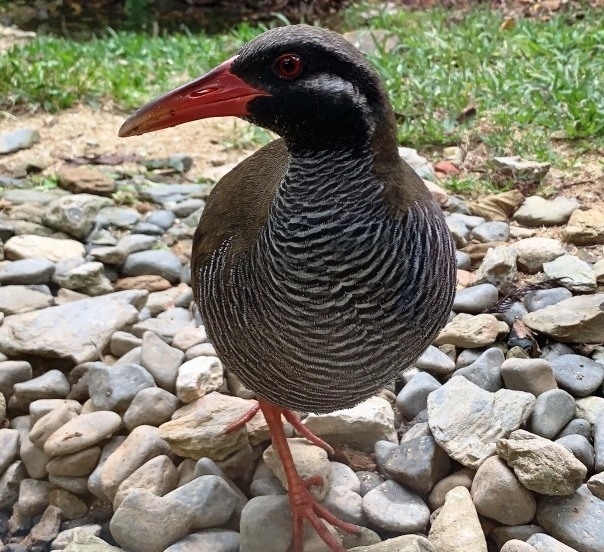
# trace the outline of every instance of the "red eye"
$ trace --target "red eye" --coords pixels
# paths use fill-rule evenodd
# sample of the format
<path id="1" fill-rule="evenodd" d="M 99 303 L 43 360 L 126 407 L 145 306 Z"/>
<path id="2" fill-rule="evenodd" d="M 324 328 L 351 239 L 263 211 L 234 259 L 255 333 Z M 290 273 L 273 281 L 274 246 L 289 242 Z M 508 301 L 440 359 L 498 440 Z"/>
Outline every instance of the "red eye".
<path id="1" fill-rule="evenodd" d="M 293 79 L 301 73 L 303 68 L 303 63 L 300 57 L 294 54 L 284 54 L 277 58 L 274 67 L 279 76 L 285 79 Z"/>

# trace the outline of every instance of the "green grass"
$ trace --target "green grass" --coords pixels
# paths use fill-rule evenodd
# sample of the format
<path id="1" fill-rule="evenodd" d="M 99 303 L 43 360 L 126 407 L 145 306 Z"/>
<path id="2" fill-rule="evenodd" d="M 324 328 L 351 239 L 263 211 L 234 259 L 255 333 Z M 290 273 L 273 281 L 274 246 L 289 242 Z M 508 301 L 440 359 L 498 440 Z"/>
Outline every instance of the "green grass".
<path id="1" fill-rule="evenodd" d="M 346 28 L 368 27 L 386 29 L 398 37 L 399 43 L 391 53 L 378 52 L 370 57 L 384 77 L 395 108 L 400 115 L 399 139 L 402 144 L 418 147 L 459 144 L 465 139 L 487 143 L 493 155 L 516 154 L 546 161 L 559 161 L 552 145 L 552 138 L 570 140 L 579 148 L 592 150 L 604 144 L 604 11 L 585 11 L 581 20 L 564 13 L 545 23 L 530 19 L 519 20 L 511 29 L 501 30 L 502 16 L 497 12 L 477 9 L 458 17 L 447 11 L 382 13 L 363 20 L 359 7 L 346 12 Z M 52 112 L 81 101 L 93 104 L 113 100 L 120 109 L 131 110 L 157 94 L 217 64 L 262 30 L 259 26 L 241 25 L 228 33 L 214 36 L 182 34 L 154 37 L 124 32 L 108 32 L 106 36 L 81 43 L 44 36 L 0 55 L 0 109 L 15 110 L 34 104 Z M 458 117 L 470 103 L 476 104 L 476 116 L 465 120 Z M 249 140 L 263 141 L 263 136 L 250 135 Z"/>

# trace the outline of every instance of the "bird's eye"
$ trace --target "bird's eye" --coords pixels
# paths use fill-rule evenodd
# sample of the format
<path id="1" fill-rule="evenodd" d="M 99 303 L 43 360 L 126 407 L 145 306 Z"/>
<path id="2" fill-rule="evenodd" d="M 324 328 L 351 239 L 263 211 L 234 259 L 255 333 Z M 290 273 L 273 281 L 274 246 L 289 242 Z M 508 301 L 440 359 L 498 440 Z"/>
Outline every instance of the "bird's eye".
<path id="1" fill-rule="evenodd" d="M 300 57 L 294 54 L 283 54 L 276 59 L 274 66 L 276 72 L 282 79 L 294 79 L 301 74 L 303 67 L 303 63 Z"/>

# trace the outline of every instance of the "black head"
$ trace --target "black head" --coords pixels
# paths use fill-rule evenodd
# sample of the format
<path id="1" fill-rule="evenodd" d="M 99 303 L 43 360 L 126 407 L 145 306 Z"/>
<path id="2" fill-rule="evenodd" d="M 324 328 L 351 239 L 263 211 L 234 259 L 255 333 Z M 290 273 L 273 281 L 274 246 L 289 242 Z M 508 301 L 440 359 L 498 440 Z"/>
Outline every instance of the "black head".
<path id="1" fill-rule="evenodd" d="M 391 118 L 392 111 L 378 73 L 362 54 L 340 35 L 331 31 L 305 25 L 296 25 L 269 30 L 246 44 L 235 57 L 225 62 L 209 73 L 147 104 L 125 122 L 120 131 L 121 136 L 140 134 L 197 119 L 216 116 L 236 115 L 275 132 L 283 137 L 290 147 L 333 147 L 334 142 L 366 142 L 372 139 L 375 129 L 384 118 Z"/>

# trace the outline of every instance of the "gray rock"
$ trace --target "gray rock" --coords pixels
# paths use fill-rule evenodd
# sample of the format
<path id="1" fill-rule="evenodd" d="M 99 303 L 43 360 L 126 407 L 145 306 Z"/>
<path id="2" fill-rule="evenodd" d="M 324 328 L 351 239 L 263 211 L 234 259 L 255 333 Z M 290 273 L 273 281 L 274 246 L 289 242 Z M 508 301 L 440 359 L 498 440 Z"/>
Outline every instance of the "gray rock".
<path id="1" fill-rule="evenodd" d="M 13 189 L 11 190 L 6 190 L 3 195 L 3 198 L 14 204 L 27 204 L 32 203 L 34 204 L 45 205 L 57 198 L 67 194 L 67 193 L 62 190 L 57 190 L 59 189 L 43 191 L 31 189 Z"/>
<path id="2" fill-rule="evenodd" d="M 598 473 L 604 471 L 604 413 L 600 413 L 595 418 L 593 426 L 594 441 L 595 457 L 595 469 Z"/>
<path id="3" fill-rule="evenodd" d="M 497 451 L 500 457 L 504 459 L 513 470 L 518 478 L 525 487 L 540 494 L 554 496 L 564 496 L 572 494 L 582 484 L 587 472 L 586 467 L 565 447 L 523 430 L 515 430 L 508 439 L 500 439 L 497 444 Z"/>
<path id="4" fill-rule="evenodd" d="M 576 410 L 575 401 L 573 397 L 565 391 L 560 389 L 552 389 L 539 395 L 535 403 L 535 406 L 530 421 L 530 425 L 532 432 L 540 436 L 548 439 L 552 439 L 574 418 Z"/>
<path id="5" fill-rule="evenodd" d="M 586 486 L 582 485 L 573 495 L 561 497 L 544 497 L 539 503 L 537 513 L 537 519 L 544 529 L 555 538 L 581 552 L 601 552 L 604 548 L 604 528 L 601 522 L 604 517 L 604 502 L 591 494 Z"/>
<path id="6" fill-rule="evenodd" d="M 179 202 L 172 207 L 172 210 L 175 215 L 180 218 L 183 218 L 188 216 L 198 209 L 202 209 L 205 205 L 204 201 L 200 199 L 186 199 L 180 202 Z"/>
<path id="7" fill-rule="evenodd" d="M 64 232 L 78 239 L 83 239 L 88 235 L 94 226 L 96 217 L 102 205 L 105 201 L 97 196 L 88 194 L 70 194 L 55 200 L 48 204 L 43 221 L 45 225 L 53 229 Z"/>
<path id="8" fill-rule="evenodd" d="M 111 336 L 110 347 L 111 354 L 117 357 L 120 357 L 135 348 L 141 346 L 142 340 L 139 338 L 128 332 L 121 331 L 117 331 Z"/>
<path id="9" fill-rule="evenodd" d="M 10 510 L 17 500 L 19 492 L 19 488 L 21 481 L 28 477 L 24 464 L 19 459 L 8 466 L 8 467 L 0 477 L 0 508 L 4 510 Z"/>
<path id="10" fill-rule="evenodd" d="M 103 262 L 88 262 L 71 269 L 59 275 L 55 276 L 55 282 L 64 288 L 83 293 L 90 296 L 95 296 L 107 294 L 113 292 L 113 287 L 110 281 L 105 274 Z"/>
<path id="11" fill-rule="evenodd" d="M 447 375 L 452 373 L 455 369 L 455 362 L 447 355 L 435 346 L 430 345 L 418 359 L 414 366 L 419 369 L 434 374 Z"/>
<path id="12" fill-rule="evenodd" d="M 0 134 L 0 154 L 5 154 L 12 153 L 21 149 L 28 149 L 40 141 L 40 135 L 38 129 L 26 128 L 20 128 L 13 131 Z"/>
<path id="13" fill-rule="evenodd" d="M 501 366 L 501 375 L 506 387 L 510 389 L 519 390 L 531 393 L 536 396 L 540 394 L 558 387 L 552 371 L 552 367 L 549 362 L 541 359 L 533 359 L 511 358 L 506 360 Z"/>
<path id="14" fill-rule="evenodd" d="M 44 550 L 47 546 L 58 534 L 61 522 L 62 512 L 60 508 L 50 504 L 45 510 L 40 519 L 32 529 L 28 536 L 22 542 L 29 550 L 36 551 Z"/>
<path id="15" fill-rule="evenodd" d="M 85 516 L 88 512 L 88 508 L 85 502 L 75 495 L 64 489 L 54 489 L 49 492 L 48 498 L 50 504 L 56 506 L 61 509 L 63 517 L 70 520 L 81 518 Z"/>
<path id="16" fill-rule="evenodd" d="M 456 292 L 454 303 L 452 308 L 455 312 L 459 312 L 471 314 L 478 314 L 486 311 L 494 306 L 498 299 L 498 291 L 496 287 L 488 283 L 471 286 L 460 290 Z"/>
<path id="17" fill-rule="evenodd" d="M 403 442 L 389 452 L 382 467 L 385 475 L 408 488 L 422 495 L 427 495 L 436 482 L 440 480 L 450 472 L 450 462 L 449 458 L 443 449 L 439 447 L 432 436 L 420 436 Z"/>
<path id="18" fill-rule="evenodd" d="M 78 539 L 80 535 L 84 535 L 98 537 L 101 533 L 101 525 L 97 524 L 87 524 L 61 531 L 53 541 L 52 541 L 50 549 L 53 550 L 62 550 Z M 105 552 L 105 549 L 98 549 L 94 551 L 87 547 L 85 548 L 80 548 L 80 552 Z"/>
<path id="19" fill-rule="evenodd" d="M 436 442 L 454 459 L 468 467 L 478 468 L 483 461 L 494 453 L 497 440 L 508 435 L 520 426 L 530 415 L 535 399 L 530 393 L 502 389 L 493 394 L 485 391 L 462 377 L 454 377 L 428 397 L 428 423 Z"/>
<path id="20" fill-rule="evenodd" d="M 163 210 L 150 211 L 144 220 L 149 223 L 160 227 L 164 230 L 167 230 L 174 222 L 176 217 L 174 213 L 171 211 L 163 209 Z"/>
<path id="21" fill-rule="evenodd" d="M 41 258 L 36 258 L 19 260 L 3 265 L 0 271 L 0 284 L 5 285 L 16 284 L 20 285 L 35 284 L 45 284 L 49 283 L 55 269 L 55 264 L 51 261 Z"/>
<path id="22" fill-rule="evenodd" d="M 157 496 L 149 492 L 137 489 L 129 493 L 113 516 L 110 523 L 111 534 L 120 545 L 133 552 L 164 552 L 166 548 L 178 541 L 188 534 L 195 516 L 195 512 L 191 510 L 189 506 L 177 500 Z"/>
<path id="23" fill-rule="evenodd" d="M 50 482 L 33 479 L 23 479 L 19 487 L 19 492 L 18 505 L 20 512 L 32 518 L 43 513 L 48 504 L 48 494 L 51 488 Z"/>
<path id="24" fill-rule="evenodd" d="M 530 274 L 535 274 L 541 271 L 544 263 L 549 262 L 567 253 L 561 241 L 556 239 L 541 237 L 532 237 L 530 238 L 522 239 L 512 245 L 517 252 L 517 264 L 519 269 Z"/>
<path id="25" fill-rule="evenodd" d="M 123 207 L 105 207 L 99 211 L 96 220 L 103 226 L 114 226 L 118 228 L 131 228 L 140 218 L 140 214 L 135 209 Z"/>
<path id="26" fill-rule="evenodd" d="M 39 447 L 31 442 L 26 436 L 22 436 L 20 450 L 20 456 L 30 477 L 37 479 L 40 479 L 45 477 L 47 473 L 47 465 L 50 460 L 50 456 L 45 452 L 43 448 Z"/>
<path id="27" fill-rule="evenodd" d="M 159 241 L 156 237 L 138 234 L 128 234 L 123 237 L 117 242 L 117 246 L 122 249 L 126 250 L 129 254 L 137 252 L 151 249 L 159 243 Z"/>
<path id="28" fill-rule="evenodd" d="M 136 276 L 149 274 L 158 275 L 173 283 L 179 282 L 181 267 L 181 262 L 178 256 L 172 252 L 167 250 L 150 250 L 130 254 L 122 267 L 122 271 L 125 276 Z"/>
<path id="29" fill-rule="evenodd" d="M 526 542 L 530 545 L 538 552 L 577 552 L 576 549 L 572 548 L 544 533 L 538 533 L 531 536 Z"/>
<path id="30" fill-rule="evenodd" d="M 32 368 L 28 361 L 2 361 L 0 364 L 0 392 L 6 397 L 10 397 L 13 393 L 13 388 L 16 383 L 24 382 L 32 378 Z"/>
<path id="31" fill-rule="evenodd" d="M 554 260 L 543 265 L 543 269 L 546 275 L 550 278 L 559 278 L 562 285 L 572 291 L 581 292 L 588 292 L 595 291 L 597 285 L 595 274 L 591 268 L 587 263 L 572 255 L 564 255 Z"/>
<path id="32" fill-rule="evenodd" d="M 524 226 L 531 227 L 561 225 L 566 223 L 574 210 L 580 207 L 579 202 L 574 198 L 568 198 L 560 196 L 550 200 L 545 199 L 539 196 L 529 196 L 519 209 L 514 214 L 512 218 Z"/>
<path id="33" fill-rule="evenodd" d="M 139 337 L 143 336 L 145 332 L 150 332 L 154 333 L 163 340 L 168 343 L 172 342 L 176 334 L 188 326 L 189 322 L 182 320 L 175 320 L 155 318 L 148 318 L 132 326 L 130 331 L 135 335 Z"/>
<path id="34" fill-rule="evenodd" d="M 153 376 L 157 385 L 173 394 L 174 392 L 178 370 L 184 359 L 184 353 L 176 348 L 171 347 L 167 344 L 153 332 L 145 332 L 142 337 L 141 356 L 140 362 Z"/>
<path id="35" fill-rule="evenodd" d="M 502 460 L 495 456 L 487 459 L 478 469 L 472 483 L 471 490 L 472 499 L 478 513 L 507 525 L 519 525 L 528 523 L 534 518 L 536 511 L 536 502 L 531 492 L 524 487 L 516 477 L 513 472 Z"/>
<path id="36" fill-rule="evenodd" d="M 360 481 L 356 474 L 348 465 L 332 461 L 330 463 L 332 468 L 331 473 L 331 485 L 345 488 L 352 491 L 357 494 L 360 494 Z"/>
<path id="37" fill-rule="evenodd" d="M 522 320 L 528 327 L 558 341 L 580 343 L 599 343 L 604 342 L 604 311 L 599 307 L 604 301 L 604 293 L 599 294 L 576 296 L 556 304 L 525 315 Z"/>
<path id="38" fill-rule="evenodd" d="M 366 519 L 363 510 L 362 499 L 360 495 L 344 487 L 331 485 L 326 495 L 323 500 L 323 505 L 327 507 L 329 511 L 336 515 L 341 520 L 361 526 L 366 525 Z"/>
<path id="39" fill-rule="evenodd" d="M 570 450 L 575 456 L 579 460 L 584 464 L 587 469 L 588 473 L 593 471 L 594 468 L 595 458 L 594 448 L 585 437 L 578 435 L 571 435 L 559 438 L 554 442 L 564 446 Z"/>
<path id="40" fill-rule="evenodd" d="M 426 537 L 419 535 L 403 535 L 397 537 L 391 538 L 379 543 L 366 546 L 361 546 L 349 549 L 349 552 L 436 552 L 436 550 Z"/>
<path id="41" fill-rule="evenodd" d="M 58 476 L 49 474 L 48 478 L 51 483 L 68 491 L 78 495 L 86 495 L 88 491 L 87 486 L 87 477 L 78 477 Z"/>
<path id="42" fill-rule="evenodd" d="M 591 493 L 599 499 L 604 500 L 604 472 L 600 472 L 592 476 L 587 482 L 587 487 Z"/>
<path id="43" fill-rule="evenodd" d="M 469 490 L 471 489 L 473 479 L 476 473 L 475 471 L 468 468 L 464 468 L 440 480 L 432 489 L 428 497 L 428 504 L 433 512 L 444 505 L 447 493 L 451 490 L 457 487 L 464 487 Z"/>
<path id="44" fill-rule="evenodd" d="M 502 293 L 507 293 L 517 277 L 516 255 L 516 250 L 510 246 L 497 246 L 488 250 L 483 260 L 476 273 L 476 284 L 488 283 L 492 284 Z"/>
<path id="45" fill-rule="evenodd" d="M 485 351 L 471 364 L 456 371 L 454 376 L 463 376 L 468 380 L 486 391 L 495 392 L 502 388 L 503 386 L 500 370 L 505 358 L 501 350 L 496 347 L 491 347 Z"/>
<path id="46" fill-rule="evenodd" d="M 70 388 L 69 383 L 63 373 L 58 370 L 49 370 L 49 371 L 33 379 L 15 384 L 13 388 L 14 394 L 18 404 L 23 405 L 28 405 L 33 401 L 44 398 L 65 398 L 69 392 Z"/>
<path id="47" fill-rule="evenodd" d="M 241 512 L 244 506 L 247 504 L 248 500 L 246 496 L 239 488 L 224 472 L 214 461 L 209 458 L 202 458 L 195 463 L 195 465 L 193 477 L 200 477 L 206 475 L 215 475 L 219 477 L 228 484 L 231 489 L 238 495 L 238 501 L 233 518 L 239 521 Z M 181 486 L 185 483 L 179 482 L 179 486 Z"/>
<path id="48" fill-rule="evenodd" d="M 11 464 L 16 460 L 19 449 L 20 434 L 17 429 L 2 428 L 0 431 L 0 474 L 4 472 L 8 467 Z"/>
<path id="49" fill-rule="evenodd" d="M 539 162 L 523 159 L 517 156 L 510 157 L 493 157 L 493 164 L 502 174 L 523 182 L 538 182 L 542 180 L 548 172 L 551 165 L 545 162 Z"/>
<path id="50" fill-rule="evenodd" d="M 604 380 L 604 366 L 601 364 L 581 355 L 571 354 L 566 354 L 558 357 L 550 361 L 554 376 L 559 386 L 567 391 L 574 396 L 579 397 L 585 397 L 591 394 L 601 385 Z"/>
<path id="51" fill-rule="evenodd" d="M 238 532 L 222 529 L 209 529 L 204 531 L 193 533 L 189 535 L 167 548 L 165 552 L 240 552 L 240 537 Z"/>
<path id="52" fill-rule="evenodd" d="M 580 418 L 575 418 L 568 423 L 560 432 L 557 437 L 562 437 L 575 434 L 583 436 L 590 441 L 592 440 L 592 436 L 591 425 L 588 421 Z M 576 405 L 575 410 L 576 412 Z"/>
<path id="53" fill-rule="evenodd" d="M 157 427 L 171 419 L 172 414 L 176 411 L 180 403 L 176 397 L 163 389 L 154 387 L 149 387 L 138 392 L 127 409 L 123 417 L 124 424 L 128 430 L 141 425 L 149 425 Z"/>
<path id="54" fill-rule="evenodd" d="M 535 548 L 523 541 L 514 539 L 505 543 L 503 547 L 501 548 L 501 552 L 536 552 Z"/>
<path id="55" fill-rule="evenodd" d="M 466 246 L 470 238 L 470 229 L 462 221 L 450 218 L 452 216 L 448 216 L 445 220 L 452 237 L 457 248 L 461 248 Z"/>
<path id="56" fill-rule="evenodd" d="M 526 294 L 524 298 L 524 303 L 528 311 L 529 312 L 533 312 L 567 299 L 572 297 L 572 292 L 563 287 L 532 291 Z"/>
<path id="57" fill-rule="evenodd" d="M 367 519 L 375 526 L 383 530 L 403 532 L 420 532 L 426 529 L 430 513 L 429 509 L 419 495 L 409 491 L 394 481 L 388 479 L 363 496 L 363 510 Z"/>
<path id="58" fill-rule="evenodd" d="M 378 473 L 371 471 L 360 471 L 356 472 L 357 479 L 359 479 L 360 485 L 359 493 L 362 497 L 382 483 L 383 479 Z"/>
<path id="59" fill-rule="evenodd" d="M 43 416 L 34 423 L 28 435 L 29 440 L 38 446 L 43 447 L 47 439 L 57 430 L 79 414 L 75 407 L 69 404 L 63 404 L 58 406 Z"/>
<path id="60" fill-rule="evenodd" d="M 457 250 L 456 253 L 456 264 L 458 269 L 469 270 L 471 266 L 471 257 L 467 253 Z"/>
<path id="61" fill-rule="evenodd" d="M 111 504 L 112 499 L 104 494 L 101 482 L 101 478 L 102 470 L 106 461 L 109 457 L 123 442 L 125 440 L 125 436 L 115 436 L 106 441 L 102 448 L 100 457 L 96 467 L 90 475 L 87 482 L 87 490 L 100 500 L 102 502 Z"/>
<path id="62" fill-rule="evenodd" d="M 166 231 L 162 227 L 143 221 L 139 221 L 132 229 L 132 233 L 160 236 Z"/>
<path id="63" fill-rule="evenodd" d="M 472 230 L 471 237 L 480 242 L 486 243 L 496 241 L 508 241 L 510 236 L 510 228 L 508 223 L 501 221 L 488 221 L 477 226 Z"/>
<path id="64" fill-rule="evenodd" d="M 604 411 L 604 398 L 596 396 L 590 396 L 576 400 L 576 417 L 586 420 L 594 427 L 598 418 Z"/>
<path id="65" fill-rule="evenodd" d="M 116 365 L 111 366 L 97 361 L 90 369 L 87 377 L 90 396 L 94 404 L 98 409 L 122 412 L 126 410 L 138 392 L 146 388 L 154 387 L 155 383 L 151 374 L 141 366 L 136 364 Z"/>
<path id="66" fill-rule="evenodd" d="M 97 465 L 101 452 L 101 446 L 95 446 L 70 454 L 62 455 L 51 460 L 46 467 L 49 474 L 62 477 L 64 476 L 71 477 L 82 477 L 90 475 Z"/>
<path id="67" fill-rule="evenodd" d="M 45 357 L 62 358 L 77 364 L 98 358 L 98 352 L 106 347 L 113 332 L 135 322 L 138 317 L 138 309 L 142 307 L 147 295 L 146 291 L 135 290 L 120 292 L 78 301 L 23 314 L 7 317 L 0 328 L 0 350 L 12 356 L 27 354 Z"/>
<path id="68" fill-rule="evenodd" d="M 543 529 L 539 525 L 529 524 L 530 525 L 508 526 L 495 527 L 489 534 L 489 539 L 493 541 L 497 547 L 502 547 L 504 543 L 510 540 L 517 540 L 526 541 L 531 536 L 537 533 L 543 533 Z"/>
<path id="69" fill-rule="evenodd" d="M 403 416 L 407 419 L 413 419 L 421 411 L 426 408 L 427 398 L 430 393 L 442 386 L 434 377 L 424 372 L 420 372 L 412 377 L 406 385 L 401 390 L 397 396 L 396 403 Z"/>
<path id="70" fill-rule="evenodd" d="M 121 265 L 126 259 L 128 255 L 128 251 L 122 247 L 116 246 L 106 246 L 102 247 L 97 247 L 91 250 L 89 256 L 91 260 L 99 261 L 105 264 L 114 265 Z"/>
<path id="71" fill-rule="evenodd" d="M 11 285 L 0 287 L 0 313 L 7 316 L 31 312 L 51 306 L 54 301 L 51 295 L 30 289 L 23 286 Z"/>

